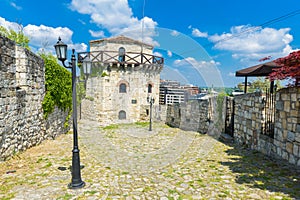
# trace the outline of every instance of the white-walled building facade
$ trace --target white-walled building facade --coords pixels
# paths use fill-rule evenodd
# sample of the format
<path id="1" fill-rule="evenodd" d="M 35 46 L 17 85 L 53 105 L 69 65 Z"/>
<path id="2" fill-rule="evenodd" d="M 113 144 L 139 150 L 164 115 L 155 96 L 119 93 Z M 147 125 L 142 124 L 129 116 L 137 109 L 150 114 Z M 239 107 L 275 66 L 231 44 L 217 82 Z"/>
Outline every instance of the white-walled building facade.
<path id="1" fill-rule="evenodd" d="M 95 112 L 94 115 L 100 123 L 104 125 L 116 123 L 126 123 L 147 120 L 149 117 L 149 102 L 147 102 L 147 97 L 153 97 L 155 100 L 154 105 L 158 105 L 159 101 L 159 95 L 160 73 L 163 67 L 163 58 L 159 57 L 153 55 L 153 46 L 132 39 L 124 36 L 118 36 L 116 37 L 90 41 L 90 49 L 89 56 L 92 62 L 92 75 L 87 79 L 86 90 L 86 96 L 93 101 L 90 111 Z M 79 54 L 79 61 L 81 56 L 86 54 Z"/>

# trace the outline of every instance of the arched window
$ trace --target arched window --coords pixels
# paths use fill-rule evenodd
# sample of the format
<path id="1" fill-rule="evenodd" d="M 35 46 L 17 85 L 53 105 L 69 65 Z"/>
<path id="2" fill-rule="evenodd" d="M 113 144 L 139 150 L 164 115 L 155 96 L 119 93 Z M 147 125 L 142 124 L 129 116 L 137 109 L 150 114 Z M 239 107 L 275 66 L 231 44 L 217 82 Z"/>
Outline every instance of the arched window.
<path id="1" fill-rule="evenodd" d="M 118 115 L 119 120 L 123 120 L 126 119 L 126 112 L 123 110 L 122 109 L 119 113 L 119 117 Z"/>
<path id="2" fill-rule="evenodd" d="M 150 84 L 148 84 L 148 93 L 152 93 L 152 85 Z"/>
<path id="3" fill-rule="evenodd" d="M 119 86 L 119 93 L 126 93 L 126 89 L 127 87 L 125 83 L 121 83 Z"/>
<path id="4" fill-rule="evenodd" d="M 125 48 L 124 47 L 120 47 L 119 50 L 119 62 L 124 62 L 125 60 Z"/>

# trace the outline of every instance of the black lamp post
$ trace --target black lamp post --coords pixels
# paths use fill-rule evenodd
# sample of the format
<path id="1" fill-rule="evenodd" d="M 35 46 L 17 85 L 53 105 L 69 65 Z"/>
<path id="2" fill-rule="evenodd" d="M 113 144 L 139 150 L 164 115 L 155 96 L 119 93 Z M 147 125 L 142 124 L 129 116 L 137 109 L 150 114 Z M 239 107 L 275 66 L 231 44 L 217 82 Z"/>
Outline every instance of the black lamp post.
<path id="1" fill-rule="evenodd" d="M 149 97 L 148 95 L 147 100 L 150 104 L 150 118 L 149 131 L 152 131 L 152 107 L 155 100 L 153 97 Z"/>
<path id="2" fill-rule="evenodd" d="M 76 64 L 75 51 L 76 50 L 72 49 L 72 55 L 71 62 L 69 62 L 69 66 L 66 66 L 64 62 L 67 58 L 67 45 L 62 42 L 60 37 L 57 42 L 54 46 L 56 51 L 57 57 L 63 64 L 64 68 L 71 68 L 72 70 L 72 93 L 73 115 L 73 147 L 72 154 L 73 152 L 72 159 L 72 178 L 71 183 L 67 185 L 70 189 L 74 189 L 81 188 L 85 186 L 85 182 L 81 179 L 80 159 L 78 145 L 77 123 L 77 114 L 76 93 Z"/>

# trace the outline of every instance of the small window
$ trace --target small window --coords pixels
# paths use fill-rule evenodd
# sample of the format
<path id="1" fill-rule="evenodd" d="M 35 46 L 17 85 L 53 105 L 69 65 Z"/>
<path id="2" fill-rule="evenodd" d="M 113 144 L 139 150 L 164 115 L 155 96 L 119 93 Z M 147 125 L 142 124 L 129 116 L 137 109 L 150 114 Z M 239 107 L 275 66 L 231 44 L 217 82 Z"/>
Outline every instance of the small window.
<path id="1" fill-rule="evenodd" d="M 124 62 L 125 60 L 125 48 L 124 47 L 120 47 L 119 50 L 119 62 Z"/>
<path id="2" fill-rule="evenodd" d="M 152 85 L 150 84 L 148 84 L 148 93 L 152 93 Z"/>
<path id="3" fill-rule="evenodd" d="M 126 84 L 125 83 L 121 83 L 119 86 L 119 93 L 126 93 Z"/>
<path id="4" fill-rule="evenodd" d="M 137 104 L 137 100 L 136 99 L 132 99 L 132 104 Z"/>
<path id="5" fill-rule="evenodd" d="M 126 118 L 126 112 L 123 110 L 122 109 L 119 113 L 119 117 L 118 115 L 119 120 L 125 120 Z"/>

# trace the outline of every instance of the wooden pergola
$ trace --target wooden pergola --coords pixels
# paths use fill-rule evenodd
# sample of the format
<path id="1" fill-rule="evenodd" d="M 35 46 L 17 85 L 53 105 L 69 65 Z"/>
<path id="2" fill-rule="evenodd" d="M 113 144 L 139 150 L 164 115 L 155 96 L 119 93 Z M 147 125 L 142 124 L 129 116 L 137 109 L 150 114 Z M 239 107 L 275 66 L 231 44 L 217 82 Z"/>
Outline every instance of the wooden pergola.
<path id="1" fill-rule="evenodd" d="M 237 71 L 236 72 L 236 77 L 245 77 L 244 93 L 247 93 L 247 78 L 250 77 L 255 77 L 268 76 L 272 71 L 273 73 L 273 69 L 281 67 L 273 61 L 269 61 L 271 62 L 268 62 L 250 67 Z M 274 86 L 274 81 L 272 81 L 271 84 L 271 90 Z"/>

